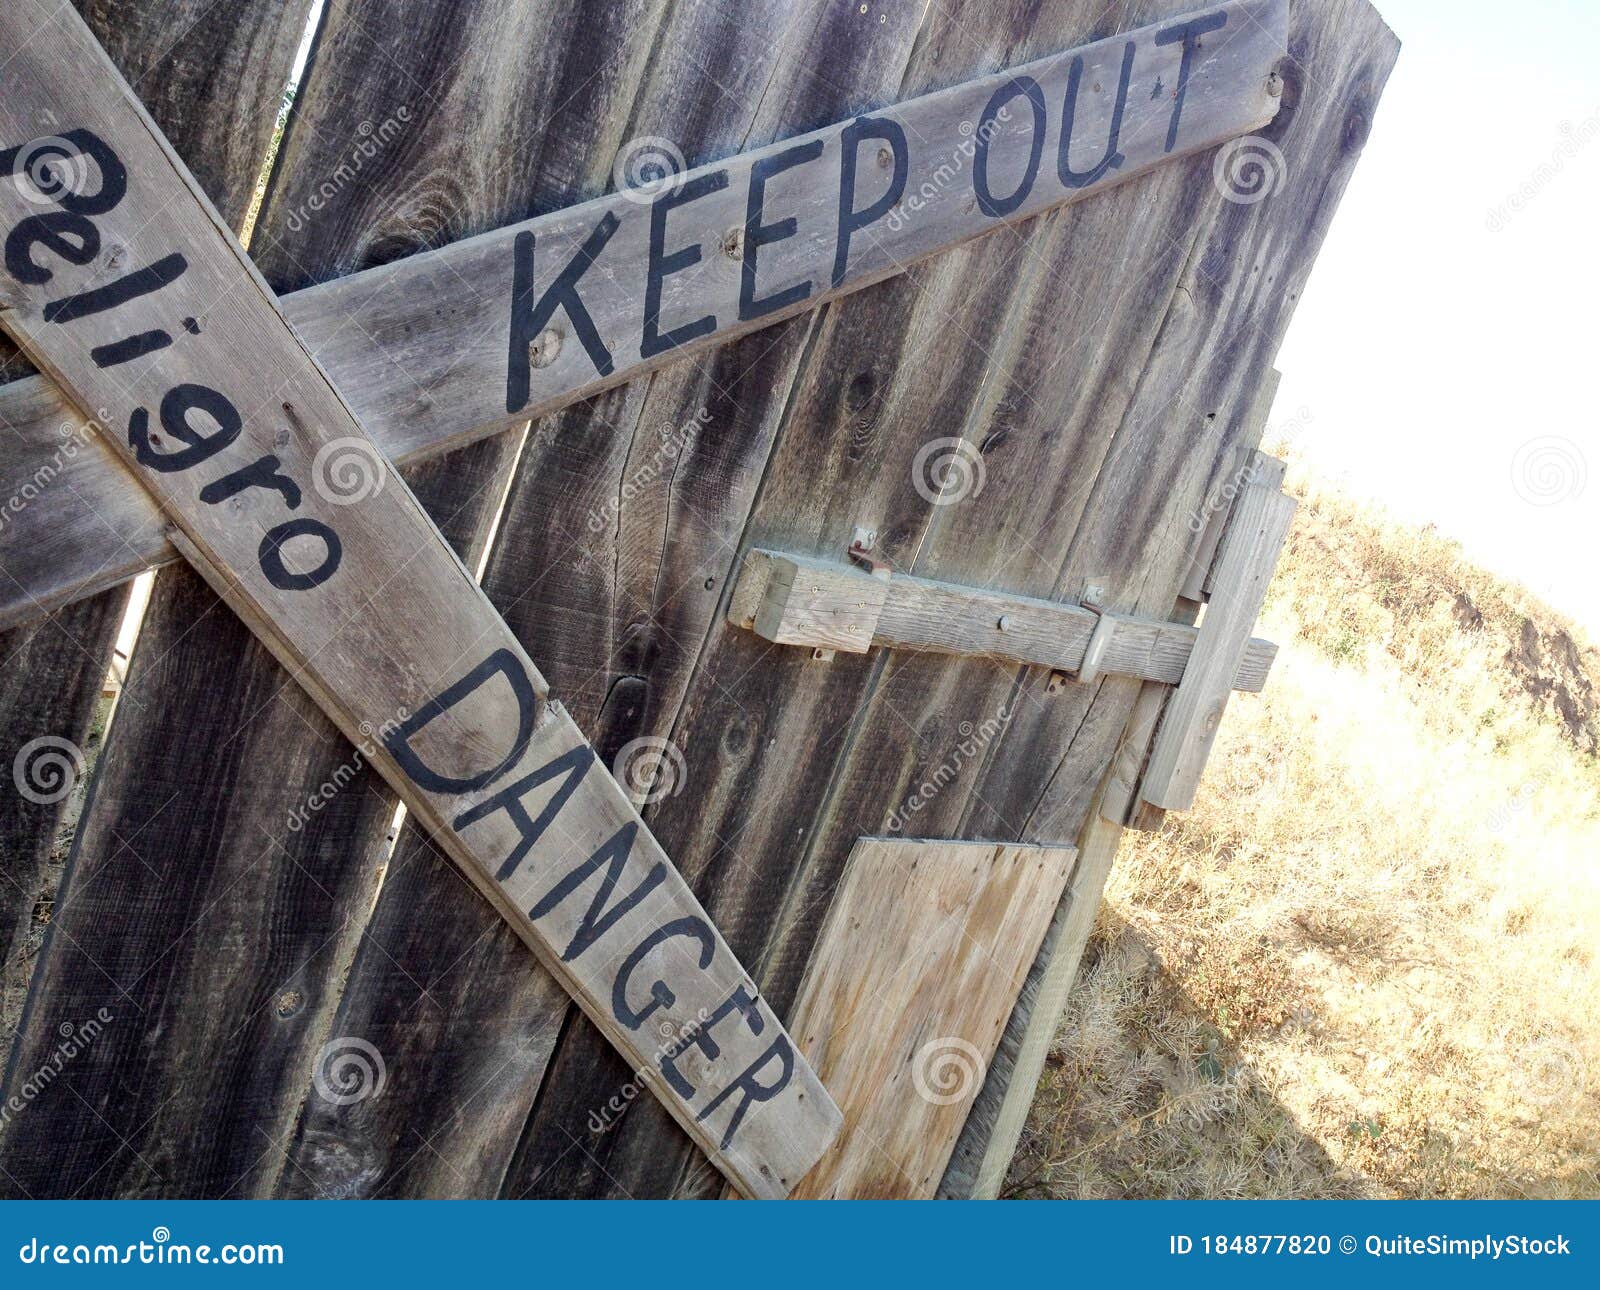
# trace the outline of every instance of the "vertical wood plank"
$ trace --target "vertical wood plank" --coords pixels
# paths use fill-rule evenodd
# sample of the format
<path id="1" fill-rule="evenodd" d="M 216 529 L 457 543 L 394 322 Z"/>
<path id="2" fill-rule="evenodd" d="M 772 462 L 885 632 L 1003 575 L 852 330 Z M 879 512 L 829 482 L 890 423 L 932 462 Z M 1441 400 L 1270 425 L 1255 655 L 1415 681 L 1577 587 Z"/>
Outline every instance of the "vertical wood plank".
<path id="1" fill-rule="evenodd" d="M 250 202 L 276 119 L 282 90 L 304 29 L 308 0 L 260 6 L 247 0 L 175 0 L 157 7 L 134 0 L 76 0 L 76 6 L 120 69 L 144 96 L 148 109 L 229 222 L 237 227 Z M 9 776 L 20 748 L 38 738 L 64 739 L 75 748 L 84 748 L 129 593 L 125 587 L 99 594 L 29 626 L 13 629 L 0 637 L 6 682 L 0 686 L 0 768 Z M 57 877 L 49 861 L 67 797 L 39 804 L 12 797 L 6 784 L 6 823 L 0 831 L 0 868 L 8 880 L 0 890 L 3 925 L 0 942 L 7 993 L 25 988 L 33 967 L 34 908 L 41 898 L 54 897 Z M 11 380 L 32 370 L 7 337 L 0 337 L 0 380 Z M 17 1012 L 7 1006 L 3 1050 L 10 1052 Z M 0 443 L 10 434 L 10 427 L 0 426 Z"/>
<path id="2" fill-rule="evenodd" d="M 324 1046 L 359 1038 L 385 1055 L 387 1081 L 382 1097 L 344 1101 L 323 1096 L 313 1081 L 274 1191 L 284 1196 L 482 1196 L 496 1193 L 570 1005 L 566 994 L 418 826 L 406 822 L 325 1034 Z M 336 210 L 331 217 L 361 226 L 372 255 L 391 256 L 408 236 L 410 250 L 598 194 L 609 186 L 615 134 L 629 118 L 639 70 L 667 5 L 651 0 L 632 4 L 570 3 L 543 6 L 459 5 L 435 35 L 427 62 L 418 62 L 412 37 L 372 21 L 362 5 L 344 4 L 330 12 L 327 41 L 348 56 L 307 122 L 307 138 L 343 134 L 401 102 L 437 102 L 437 109 L 413 116 L 411 151 L 402 163 L 402 204 L 386 207 L 395 179 L 360 191 L 370 224 Z M 430 484 L 417 493 L 434 516 L 470 492 L 457 475 L 486 446 L 480 443 L 420 469 Z M 471 543 L 471 567 L 494 530 L 495 508 L 484 507 L 457 526 L 457 544 Z M 389 42 L 380 61 L 401 67 L 393 87 L 373 83 L 367 72 L 377 38 Z M 439 228 L 440 192 L 467 205 Z M 496 508 L 516 465 L 509 459 L 493 493 Z M 297 181 L 298 167 L 284 181 L 315 192 L 314 168 Z M 290 256 L 297 235 L 285 227 L 280 238 Z M 547 431 L 528 446 L 538 454 Z"/>
<path id="3" fill-rule="evenodd" d="M 729 747 L 740 760 L 778 753 L 743 719 L 693 745 L 672 734 L 705 639 L 722 636 L 719 608 L 757 490 L 772 486 L 772 443 L 792 419 L 795 376 L 832 311 L 827 308 L 738 341 L 595 401 L 601 419 L 632 430 L 607 445 L 598 427 L 562 416 L 548 451 L 563 463 L 563 474 L 540 481 L 531 456 L 515 489 L 484 586 L 599 747 L 659 753 L 674 774 L 645 808 L 647 820 L 702 898 L 716 889 L 711 833 L 683 826 L 696 799 L 717 819 L 734 785 L 703 758 Z M 769 142 L 898 98 L 902 68 L 914 45 L 920 14 L 903 5 L 870 11 L 817 0 L 786 0 L 751 14 L 711 5 L 678 15 L 664 39 L 675 48 L 699 50 L 685 69 L 663 69 L 640 107 L 640 120 L 670 119 L 709 92 L 695 68 L 717 64 L 746 70 L 746 78 L 721 90 L 699 120 L 708 133 L 692 142 L 724 153 Z M 612 1099 L 633 1085 L 633 1075 L 586 1022 L 576 1019 L 562 1040 L 502 1191 L 507 1196 L 655 1196 L 671 1194 L 683 1172 L 704 1173 L 703 1188 L 712 1195 L 720 1181 L 673 1123 L 647 1098 L 623 1096 L 621 1113 L 606 1114 Z M 688 451 L 668 461 L 662 443 L 684 442 L 684 427 L 697 427 Z M 809 476 L 817 499 L 826 500 L 833 466 Z M 724 32 L 719 39 L 678 24 L 713 18 Z M 849 449 L 813 442 L 813 464 Z M 629 705 L 606 702 L 619 683 L 637 694 Z M 543 566 L 530 554 L 554 547 L 564 559 Z M 806 785 L 791 783 L 795 802 L 805 801 Z M 775 652 L 760 664 L 785 667 Z M 743 675 L 756 654 L 734 665 Z"/>
<path id="4" fill-rule="evenodd" d="M 1256 621 L 1298 503 L 1272 486 L 1253 483 L 1246 485 L 1234 505 L 1219 551 L 1213 590 L 1183 679 L 1169 699 L 1139 791 L 1144 800 L 1164 809 L 1189 809 L 1231 693 L 1231 679 L 1245 642 Z"/>

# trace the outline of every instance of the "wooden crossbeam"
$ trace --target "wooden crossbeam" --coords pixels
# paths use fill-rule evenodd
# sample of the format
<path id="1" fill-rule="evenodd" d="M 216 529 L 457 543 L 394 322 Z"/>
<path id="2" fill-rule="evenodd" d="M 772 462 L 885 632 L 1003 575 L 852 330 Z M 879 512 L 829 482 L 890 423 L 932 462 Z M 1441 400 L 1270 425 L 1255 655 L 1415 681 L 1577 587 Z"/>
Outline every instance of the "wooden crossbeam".
<path id="1" fill-rule="evenodd" d="M 1190 625 L 1111 615 L 1108 639 L 1101 625 L 1107 616 L 1080 606 L 939 582 L 896 573 L 881 577 L 843 563 L 753 548 L 744 558 L 730 603 L 729 621 L 778 644 L 862 653 L 874 646 L 920 649 L 949 654 L 991 657 L 1078 673 L 1098 627 L 1106 644 L 1098 669 L 1175 685 L 1184 679 L 1200 631 Z M 1278 648 L 1269 641 L 1248 638 L 1226 678 L 1231 689 L 1256 692 L 1263 689 Z"/>
<path id="2" fill-rule="evenodd" d="M 1288 0 L 1232 0 L 922 97 L 674 177 L 655 188 L 618 193 L 294 294 L 283 301 L 291 323 L 390 458 L 405 465 L 577 401 L 634 376 L 877 282 L 973 236 L 1088 196 L 1173 159 L 1265 126 L 1281 105 L 1273 70 L 1286 49 Z M 0 422 L 9 440 L 0 467 L 0 628 L 8 627 L 175 558 L 160 511 L 127 477 L 100 435 L 84 435 L 82 418 L 48 380 L 31 379 L 0 388 Z"/>
<path id="3" fill-rule="evenodd" d="M 80 18 L 52 0 L 9 0 L 0 15 L 6 90 L 0 98 L 0 178 L 0 322 L 80 410 L 98 409 L 114 431 L 101 436 L 169 520 L 168 536 L 386 778 L 443 849 L 493 903 L 727 1178 L 747 1196 L 785 1196 L 837 1135 L 841 1115 L 693 894 L 477 585 L 284 318 L 265 284 Z"/>

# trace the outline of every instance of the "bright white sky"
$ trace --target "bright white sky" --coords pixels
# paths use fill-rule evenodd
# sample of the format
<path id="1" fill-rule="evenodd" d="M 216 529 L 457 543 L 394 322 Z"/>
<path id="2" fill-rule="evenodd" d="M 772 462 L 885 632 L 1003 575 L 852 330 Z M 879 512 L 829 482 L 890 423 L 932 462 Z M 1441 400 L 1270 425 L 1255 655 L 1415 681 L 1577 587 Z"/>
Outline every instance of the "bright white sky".
<path id="1" fill-rule="evenodd" d="M 1408 519 L 1433 522 L 1483 564 L 1520 581 L 1600 635 L 1600 414 L 1595 393 L 1600 361 L 1600 0 L 1374 0 L 1404 44 L 1366 147 L 1280 354 L 1283 378 L 1268 434 L 1285 431 L 1311 466 Z M 1494 231 L 1489 217 L 1525 188 L 1529 198 Z"/>

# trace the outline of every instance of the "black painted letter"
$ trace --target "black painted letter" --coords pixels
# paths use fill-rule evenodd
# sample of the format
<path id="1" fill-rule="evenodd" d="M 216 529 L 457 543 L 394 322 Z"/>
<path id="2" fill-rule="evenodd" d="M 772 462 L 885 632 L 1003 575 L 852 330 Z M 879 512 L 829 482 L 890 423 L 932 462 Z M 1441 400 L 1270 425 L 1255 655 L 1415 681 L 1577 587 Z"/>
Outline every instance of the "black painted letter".
<path id="1" fill-rule="evenodd" d="M 1182 42 L 1182 50 L 1179 73 L 1174 92 L 1174 104 L 1164 151 L 1171 152 L 1176 144 L 1186 95 L 1193 54 L 1199 47 L 1199 36 L 1223 28 L 1227 22 L 1227 13 L 1217 12 L 1166 28 L 1155 35 L 1154 42 L 1158 47 Z"/>
<path id="2" fill-rule="evenodd" d="M 649 1016 L 660 1008 L 671 1007 L 676 1001 L 676 996 L 664 982 L 658 979 L 650 987 L 651 1001 L 635 1011 L 627 998 L 627 989 L 633 973 L 644 958 L 665 941 L 680 936 L 695 937 L 701 945 L 698 966 L 702 971 L 709 967 L 715 951 L 715 937 L 713 929 L 701 918 L 690 916 L 668 922 L 646 937 L 623 962 L 613 985 L 612 1006 L 614 1017 L 631 1030 L 637 1030 Z"/>
<path id="3" fill-rule="evenodd" d="M 260 543 L 258 555 L 260 565 L 269 582 L 280 590 L 308 590 L 324 583 L 337 571 L 342 558 L 342 543 L 333 529 L 321 521 L 306 516 L 281 523 L 267 532 Z M 295 537 L 314 537 L 323 543 L 325 551 L 322 563 L 309 573 L 296 573 L 289 570 L 284 562 L 282 547 Z"/>
<path id="4" fill-rule="evenodd" d="M 663 334 L 659 330 L 663 285 L 667 277 L 700 262 L 703 253 L 699 240 L 669 254 L 665 253 L 666 221 L 673 209 L 728 187 L 727 170 L 719 170 L 688 181 L 656 198 L 652 204 L 641 357 L 649 358 L 681 346 L 716 329 L 716 317 L 707 315 Z"/>
<path id="5" fill-rule="evenodd" d="M 506 403 L 507 413 L 516 413 L 529 403 L 531 371 L 529 346 L 544 330 L 558 307 L 564 309 L 583 347 L 600 375 L 608 375 L 614 370 L 612 357 L 579 295 L 577 285 L 621 223 L 616 215 L 608 211 L 551 285 L 534 303 L 532 299 L 535 284 L 534 269 L 535 234 L 526 231 L 515 236 L 513 254 L 513 279 Z"/>
<path id="6" fill-rule="evenodd" d="M 625 868 L 640 826 L 636 820 L 625 824 L 586 860 L 563 876 L 529 911 L 529 917 L 536 921 L 553 910 L 605 864 L 606 872 L 600 886 L 561 957 L 562 962 L 569 962 L 589 948 L 615 924 L 665 879 L 667 865 L 659 860 L 629 893 L 608 909 L 606 905 Z"/>
<path id="7" fill-rule="evenodd" d="M 903 196 L 908 170 L 908 150 L 904 130 L 898 122 L 888 118 L 858 117 L 846 126 L 841 135 L 841 165 L 836 252 L 832 275 L 832 286 L 838 287 L 847 276 L 851 239 L 855 233 L 888 214 Z M 893 172 L 886 193 L 862 211 L 854 211 L 858 145 L 863 139 L 881 139 L 892 151 Z"/>
<path id="8" fill-rule="evenodd" d="M 1016 211 L 1028 197 L 1035 182 L 1042 154 L 1046 124 L 1046 107 L 1042 89 L 1032 77 L 1023 75 L 1012 78 L 993 93 L 978 122 L 973 175 L 975 192 L 980 209 L 990 217 L 1002 217 Z M 1019 97 L 1026 97 L 1032 109 L 1032 133 L 1028 163 L 1018 186 L 1010 196 L 1000 199 L 994 198 L 989 185 L 988 168 L 990 144 L 998 122 L 998 113 L 1006 104 Z"/>
<path id="9" fill-rule="evenodd" d="M 1125 159 L 1118 146 L 1136 48 L 1135 42 L 1129 40 L 1125 47 L 1115 105 L 1105 151 L 1100 161 L 1087 171 L 1075 171 L 1070 164 L 1069 151 L 1072 142 L 1084 65 L 1081 57 L 1073 58 L 1065 96 L 1062 130 L 1058 148 L 1057 169 L 1060 182 L 1069 189 L 1088 187 L 1101 179 L 1112 169 L 1121 167 Z"/>
<path id="10" fill-rule="evenodd" d="M 765 189 L 768 180 L 783 172 L 816 159 L 822 153 L 822 140 L 816 139 L 754 162 L 751 170 L 745 220 L 741 287 L 738 316 L 741 321 L 752 321 L 807 298 L 811 291 L 811 281 L 799 283 L 760 300 L 756 300 L 757 250 L 761 247 L 793 237 L 798 227 L 797 218 L 790 216 L 769 224 L 762 223 Z"/>
<path id="11" fill-rule="evenodd" d="M 519 834 L 518 842 L 496 871 L 496 879 L 502 883 L 512 876 L 524 858 L 568 800 L 595 760 L 593 750 L 586 745 L 579 745 L 511 784 L 458 816 L 451 824 L 456 832 L 498 810 L 506 811 L 516 826 Z M 536 818 L 530 817 L 521 800 L 530 790 L 559 774 L 566 776 Z"/>
<path id="12" fill-rule="evenodd" d="M 500 648 L 440 694 L 426 701 L 418 711 L 382 736 L 384 745 L 408 777 L 425 790 L 448 793 L 464 793 L 486 786 L 515 765 L 527 747 L 540 707 L 525 667 L 511 650 Z M 434 719 L 461 702 L 496 675 L 504 677 L 518 706 L 518 728 L 513 745 L 503 760 L 487 770 L 466 776 L 449 776 L 427 765 L 410 746 L 410 741 Z"/>
<path id="13" fill-rule="evenodd" d="M 160 410 L 161 427 L 172 438 L 189 446 L 170 452 L 157 451 L 151 444 L 148 412 L 143 408 L 136 409 L 130 420 L 128 440 L 141 464 L 162 473 L 182 471 L 204 462 L 224 449 L 237 438 L 242 428 L 242 418 L 232 403 L 220 392 L 205 385 L 186 383 L 173 387 L 163 397 Z M 191 411 L 201 411 L 215 423 L 216 429 L 208 434 L 199 433 L 188 423 Z"/>
<path id="14" fill-rule="evenodd" d="M 736 1092 L 742 1093 L 743 1097 L 731 1118 L 721 1140 L 719 1149 L 726 1151 L 751 1103 L 770 1101 L 787 1086 L 792 1076 L 794 1067 L 794 1052 L 788 1040 L 780 1035 L 766 1051 L 712 1101 L 696 1118 L 698 1123 L 709 1117 L 723 1101 Z M 763 1085 L 756 1076 L 773 1059 L 780 1061 L 781 1072 L 773 1083 Z"/>

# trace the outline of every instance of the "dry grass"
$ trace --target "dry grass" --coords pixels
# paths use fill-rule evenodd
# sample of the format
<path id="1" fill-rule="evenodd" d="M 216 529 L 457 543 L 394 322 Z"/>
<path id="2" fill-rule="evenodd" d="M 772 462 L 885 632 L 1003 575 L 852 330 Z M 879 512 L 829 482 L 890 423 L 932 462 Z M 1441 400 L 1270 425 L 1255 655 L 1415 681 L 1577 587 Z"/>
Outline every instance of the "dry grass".
<path id="1" fill-rule="evenodd" d="M 1231 703 L 1199 802 L 1156 835 L 1128 835 L 1009 1183 L 1012 1194 L 1068 1196 L 1600 1196 L 1600 764 L 1593 753 L 1595 655 L 1577 632 L 1525 592 L 1467 564 L 1453 545 L 1301 484 L 1302 510 L 1268 602 L 1262 634 L 1286 644 L 1267 694 Z"/>

